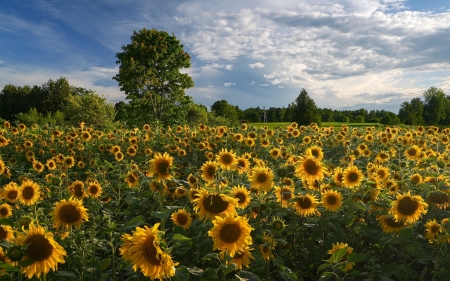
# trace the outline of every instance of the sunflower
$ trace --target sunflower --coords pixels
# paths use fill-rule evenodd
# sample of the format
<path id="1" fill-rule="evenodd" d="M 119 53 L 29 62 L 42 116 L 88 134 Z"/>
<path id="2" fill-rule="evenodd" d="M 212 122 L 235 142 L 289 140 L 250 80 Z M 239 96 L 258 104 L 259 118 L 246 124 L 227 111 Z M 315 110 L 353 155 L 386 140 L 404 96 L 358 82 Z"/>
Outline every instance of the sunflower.
<path id="1" fill-rule="evenodd" d="M 114 154 L 115 156 L 116 161 L 120 162 L 124 159 L 124 155 L 123 152 L 119 151 Z"/>
<path id="2" fill-rule="evenodd" d="M 420 159 L 421 151 L 421 149 L 416 145 L 414 145 L 405 150 L 404 154 L 407 159 L 412 160 L 416 160 Z"/>
<path id="3" fill-rule="evenodd" d="M 6 203 L 4 203 L 0 205 L 0 218 L 7 218 L 11 216 L 12 214 L 12 209 L 10 205 Z"/>
<path id="4" fill-rule="evenodd" d="M 218 167 L 218 166 L 217 162 L 209 161 L 208 161 L 202 165 L 201 170 L 202 172 L 201 177 L 205 180 L 209 182 L 212 182 L 215 178 Z"/>
<path id="5" fill-rule="evenodd" d="M 269 152 L 270 156 L 274 159 L 276 159 L 281 156 L 281 150 L 278 148 L 272 148 Z"/>
<path id="6" fill-rule="evenodd" d="M 64 199 L 56 203 L 53 211 L 52 215 L 54 222 L 54 228 L 57 229 L 70 230 L 73 226 L 77 229 L 79 229 L 84 221 L 88 221 L 87 209 L 83 205 L 82 201 L 74 198 L 71 198 L 67 201 Z"/>
<path id="7" fill-rule="evenodd" d="M 249 205 L 251 201 L 251 197 L 250 192 L 246 187 L 239 185 L 234 187 L 233 187 L 230 192 L 230 195 L 234 198 L 238 200 L 238 208 L 243 209 L 244 209 Z"/>
<path id="8" fill-rule="evenodd" d="M 315 180 L 322 181 L 325 175 L 326 169 L 323 165 L 320 160 L 315 158 L 311 156 L 307 156 L 305 157 L 300 160 L 296 169 L 296 176 L 300 178 L 304 181 L 314 182 Z"/>
<path id="9" fill-rule="evenodd" d="M 36 183 L 31 180 L 24 180 L 18 190 L 18 198 L 22 204 L 27 205 L 31 205 L 37 202 L 37 201 L 40 197 L 40 191 L 41 187 Z"/>
<path id="10" fill-rule="evenodd" d="M 134 188 L 138 186 L 139 184 L 139 178 L 138 174 L 134 171 L 131 171 L 127 173 L 124 179 L 124 180 L 127 184 L 129 187 Z"/>
<path id="11" fill-rule="evenodd" d="M 263 236 L 262 237 L 263 243 L 258 246 L 259 249 L 261 254 L 266 261 L 272 258 L 274 258 L 273 251 L 274 253 L 273 248 L 277 245 L 277 241 L 273 238 L 273 236 L 268 234 L 265 232 L 263 232 Z"/>
<path id="12" fill-rule="evenodd" d="M 75 165 L 75 161 L 73 157 L 72 156 L 68 156 L 64 158 L 63 163 L 63 164 L 66 168 L 70 168 L 74 166 Z"/>
<path id="13" fill-rule="evenodd" d="M 314 195 L 307 194 L 305 195 L 296 197 L 296 200 L 292 203 L 295 210 L 299 215 L 304 217 L 313 215 L 317 213 L 318 213 L 317 208 L 317 204 L 318 204 L 317 200 Z"/>
<path id="14" fill-rule="evenodd" d="M 131 146 L 127 148 L 127 154 L 130 156 L 136 156 L 137 152 L 136 148 L 133 146 Z"/>
<path id="15" fill-rule="evenodd" d="M 248 176 L 251 183 L 252 188 L 266 192 L 269 192 L 273 184 L 273 178 L 274 176 L 272 171 L 270 168 L 262 167 L 254 167 Z"/>
<path id="16" fill-rule="evenodd" d="M 194 209 L 197 213 L 200 220 L 209 219 L 218 216 L 233 215 L 237 215 L 235 208 L 238 207 L 238 200 L 224 194 L 210 194 L 207 190 L 203 189 L 199 189 L 197 196 L 193 201 L 194 205 Z"/>
<path id="17" fill-rule="evenodd" d="M 248 222 L 246 218 L 239 216 L 235 216 L 230 214 L 223 217 L 217 216 L 215 218 L 212 222 L 214 226 L 211 230 L 208 231 L 208 235 L 213 238 L 214 244 L 214 249 L 225 250 L 226 248 L 228 256 L 234 257 L 235 254 L 243 251 L 245 247 L 252 244 L 252 237 L 249 235 L 252 229 Z"/>
<path id="18" fill-rule="evenodd" d="M 398 233 L 400 229 L 402 229 L 407 226 L 404 221 L 397 221 L 393 216 L 388 214 L 389 215 L 381 215 L 377 216 L 377 219 L 384 233 Z"/>
<path id="19" fill-rule="evenodd" d="M 433 220 L 426 221 L 428 222 L 423 226 L 425 226 L 425 230 L 426 234 L 425 237 L 430 241 L 428 242 L 432 243 L 436 240 L 439 233 L 442 233 L 442 226 L 435 220 L 437 219 L 433 219 Z"/>
<path id="20" fill-rule="evenodd" d="M 199 190 L 194 188 L 191 188 L 188 193 L 188 197 L 190 202 L 191 202 L 195 201 L 193 200 L 197 198 L 199 194 Z"/>
<path id="21" fill-rule="evenodd" d="M 48 169 L 48 170 L 52 170 L 56 169 L 56 164 L 55 160 L 51 159 L 49 159 L 48 161 L 47 159 L 46 165 Z"/>
<path id="22" fill-rule="evenodd" d="M 61 246 L 55 241 L 51 232 L 46 232 L 44 228 L 38 225 L 36 227 L 33 223 L 29 223 L 29 231 L 25 231 L 25 234 L 18 232 L 17 235 L 17 242 L 22 245 L 28 245 L 26 249 L 26 254 L 23 258 L 23 260 L 32 259 L 36 262 L 28 266 L 22 268 L 24 273 L 30 280 L 35 275 L 38 279 L 42 274 L 46 275 L 50 270 L 54 271 L 58 271 L 58 263 L 65 263 L 64 256 L 67 256 L 66 252 L 62 246 Z"/>
<path id="23" fill-rule="evenodd" d="M 390 172 L 388 168 L 383 166 L 377 166 L 377 167 L 373 173 L 372 174 L 374 178 L 379 180 L 383 181 L 387 180 L 390 176 Z"/>
<path id="24" fill-rule="evenodd" d="M 424 202 L 422 197 L 420 195 L 412 196 L 409 191 L 405 195 L 398 194 L 396 200 L 392 202 L 392 206 L 389 213 L 392 214 L 397 221 L 403 221 L 406 223 L 414 223 L 419 220 L 422 214 L 426 214 L 427 210 L 428 204 Z"/>
<path id="25" fill-rule="evenodd" d="M 421 184 L 423 182 L 423 178 L 422 177 L 419 173 L 416 173 L 410 176 L 410 178 L 411 182 L 415 184 Z"/>
<path id="26" fill-rule="evenodd" d="M 322 200 L 321 200 L 324 207 L 328 210 L 335 212 L 339 209 L 342 204 L 342 197 L 341 193 L 333 190 L 326 190 L 326 191 L 322 193 Z"/>
<path id="27" fill-rule="evenodd" d="M 14 230 L 10 227 L 12 226 L 4 225 L 0 225 L 0 241 L 5 240 L 9 241 L 10 240 L 14 237 Z"/>
<path id="28" fill-rule="evenodd" d="M 277 200 L 277 202 L 281 203 L 282 207 L 288 207 L 289 203 L 288 204 L 288 200 L 294 197 L 294 192 L 295 188 L 289 186 L 285 186 L 281 187 L 280 186 L 276 186 L 275 189 L 275 193 Z"/>
<path id="29" fill-rule="evenodd" d="M 226 148 L 222 148 L 222 149 L 218 155 L 216 156 L 216 160 L 219 164 L 220 167 L 225 170 L 229 170 L 235 166 L 237 164 L 236 155 L 232 150 L 228 151 Z"/>
<path id="30" fill-rule="evenodd" d="M 33 169 L 37 172 L 39 173 L 43 172 L 43 171 L 45 167 L 45 165 L 44 165 L 40 162 L 36 160 L 35 160 L 32 165 L 33 165 Z"/>
<path id="31" fill-rule="evenodd" d="M 239 174 L 243 174 L 244 173 L 249 169 L 250 165 L 250 161 L 242 156 L 236 159 L 237 161 L 234 167 L 234 169 L 238 171 Z"/>
<path id="32" fill-rule="evenodd" d="M 245 267 L 249 267 L 250 263 L 250 259 L 255 259 L 250 252 L 252 249 L 247 246 L 244 247 L 244 248 L 237 252 L 235 254 L 229 262 L 235 264 L 237 270 L 242 270 L 244 266 Z M 223 254 L 225 252 L 222 252 L 222 256 Z"/>
<path id="33" fill-rule="evenodd" d="M 86 197 L 86 193 L 84 187 L 84 183 L 81 181 L 77 180 L 71 184 L 68 188 L 68 189 L 72 196 L 76 198 L 81 200 Z"/>
<path id="34" fill-rule="evenodd" d="M 172 175 L 170 174 L 170 170 L 172 165 L 173 159 L 172 155 L 171 157 L 166 151 L 164 154 L 158 153 L 154 154 L 154 158 L 150 161 L 150 173 L 157 176 L 157 181 L 168 180 L 172 179 Z"/>
<path id="35" fill-rule="evenodd" d="M 360 185 L 361 182 L 363 178 L 363 174 L 362 173 L 358 168 L 358 167 L 352 165 L 347 168 L 343 171 L 343 185 L 349 188 L 353 188 Z"/>
<path id="36" fill-rule="evenodd" d="M 144 275 L 152 280 L 157 279 L 164 279 L 169 278 L 175 275 L 175 267 L 176 263 L 174 263 L 171 256 L 160 247 L 160 231 L 158 231 L 159 223 L 157 223 L 151 228 L 144 226 L 144 228 L 136 227 L 136 229 L 132 235 L 126 234 L 122 235 L 122 240 L 124 243 L 119 249 L 122 256 L 125 261 L 130 261 L 132 265 L 133 270 L 136 271 L 140 269 Z"/>
<path id="37" fill-rule="evenodd" d="M 310 146 L 305 152 L 305 154 L 309 157 L 310 157 L 314 158 L 318 160 L 322 160 L 324 156 L 324 154 L 321 147 L 317 146 Z"/>
<path id="38" fill-rule="evenodd" d="M 2 193 L 2 197 L 9 201 L 10 202 L 14 203 L 18 198 L 19 191 L 19 187 L 17 183 L 13 182 L 10 182 L 3 188 Z"/>
<path id="39" fill-rule="evenodd" d="M 331 254 L 333 254 L 339 250 L 345 248 L 347 248 L 346 253 L 339 261 L 340 263 L 345 262 L 345 264 L 340 267 L 341 270 L 345 272 L 350 271 L 353 267 L 356 264 L 353 262 L 347 262 L 347 256 L 353 252 L 353 248 L 348 246 L 348 244 L 346 243 L 341 243 L 337 242 L 339 243 L 333 244 L 333 248 L 326 253 L 333 255 Z"/>
<path id="40" fill-rule="evenodd" d="M 183 209 L 179 209 L 179 210 L 173 213 L 172 212 L 171 218 L 174 224 L 180 226 L 185 229 L 189 228 L 192 222 L 192 218 L 190 213 Z"/>
<path id="41" fill-rule="evenodd" d="M 337 167 L 334 171 L 333 178 L 334 184 L 338 186 L 342 186 L 344 184 L 343 177 L 343 171 L 341 167 Z"/>

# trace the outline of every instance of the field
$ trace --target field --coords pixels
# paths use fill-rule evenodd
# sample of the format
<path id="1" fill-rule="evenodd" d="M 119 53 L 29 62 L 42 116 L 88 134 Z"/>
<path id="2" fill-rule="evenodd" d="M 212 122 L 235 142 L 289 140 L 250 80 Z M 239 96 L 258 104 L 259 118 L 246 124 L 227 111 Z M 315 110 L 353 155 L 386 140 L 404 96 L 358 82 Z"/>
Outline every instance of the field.
<path id="1" fill-rule="evenodd" d="M 377 127 L 381 125 L 378 123 L 353 123 L 333 122 L 322 122 L 321 127 L 331 127 L 329 126 L 336 127 L 340 127 L 343 125 L 350 127 L 360 127 L 373 126 Z M 287 122 L 268 122 L 266 123 L 250 123 L 249 126 L 257 128 L 266 127 L 269 129 L 281 128 L 284 129 L 288 127 L 291 123 Z"/>
<path id="2" fill-rule="evenodd" d="M 81 124 L 77 127 L 27 127 L 21 124 L 16 128 L 6 122 L 0 130 L 0 280 L 212 280 L 445 280 L 449 274 L 450 254 L 449 192 L 450 188 L 450 128 L 424 127 L 382 127 L 321 124 L 323 127 L 278 123 L 278 128 L 243 125 L 237 128 L 197 126 L 159 127 L 147 125 L 139 128 L 102 131 Z"/>

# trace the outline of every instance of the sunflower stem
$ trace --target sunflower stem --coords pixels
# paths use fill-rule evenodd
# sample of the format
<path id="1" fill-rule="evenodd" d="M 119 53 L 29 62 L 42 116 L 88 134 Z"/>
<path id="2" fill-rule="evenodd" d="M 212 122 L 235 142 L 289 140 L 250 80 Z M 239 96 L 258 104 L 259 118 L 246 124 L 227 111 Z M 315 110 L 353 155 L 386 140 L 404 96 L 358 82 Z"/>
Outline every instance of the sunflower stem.
<path id="1" fill-rule="evenodd" d="M 271 259 L 273 246 L 274 239 L 274 235 L 272 235 L 271 244 L 269 249 L 269 253 L 267 263 L 266 273 L 266 277 L 268 277 L 270 270 Z"/>
<path id="2" fill-rule="evenodd" d="M 226 268 L 227 265 L 227 258 L 228 258 L 227 256 L 228 252 L 226 247 L 225 249 L 223 261 L 223 265 L 224 264 Z M 222 269 L 221 281 L 225 281 L 225 275 L 226 275 L 224 271 Z"/>
<path id="3" fill-rule="evenodd" d="M 162 213 L 164 210 L 164 192 L 163 194 L 164 188 L 164 184 L 162 180 L 160 183 L 159 193 L 160 191 L 160 212 Z M 161 230 L 164 231 L 165 227 L 165 219 L 162 219 L 161 222 Z"/>

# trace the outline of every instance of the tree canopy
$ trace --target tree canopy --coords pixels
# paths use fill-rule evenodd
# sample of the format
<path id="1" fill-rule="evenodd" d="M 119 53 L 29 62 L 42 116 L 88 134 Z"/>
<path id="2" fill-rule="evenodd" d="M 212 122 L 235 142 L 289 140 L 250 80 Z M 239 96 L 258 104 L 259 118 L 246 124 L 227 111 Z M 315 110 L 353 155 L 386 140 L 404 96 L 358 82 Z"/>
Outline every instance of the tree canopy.
<path id="1" fill-rule="evenodd" d="M 163 113 L 169 111 L 181 103 L 185 102 L 185 89 L 195 86 L 192 79 L 187 73 L 180 72 L 181 69 L 190 67 L 190 55 L 183 50 L 183 46 L 174 34 L 170 35 L 164 31 L 159 31 L 155 29 L 147 30 L 145 28 L 139 31 L 134 31 L 131 37 L 131 43 L 121 47 L 122 51 L 116 54 L 117 59 L 116 63 L 121 65 L 119 67 L 119 72 L 113 79 L 119 82 L 120 89 L 126 93 L 126 99 L 130 100 L 132 117 L 136 123 L 140 123 L 152 121 L 164 121 Z"/>
<path id="2" fill-rule="evenodd" d="M 320 112 L 312 98 L 310 98 L 305 88 L 303 88 L 299 95 L 296 99 L 294 103 L 295 103 L 294 112 L 294 121 L 301 125 L 308 125 L 312 123 L 316 123 L 320 125 L 321 119 Z"/>

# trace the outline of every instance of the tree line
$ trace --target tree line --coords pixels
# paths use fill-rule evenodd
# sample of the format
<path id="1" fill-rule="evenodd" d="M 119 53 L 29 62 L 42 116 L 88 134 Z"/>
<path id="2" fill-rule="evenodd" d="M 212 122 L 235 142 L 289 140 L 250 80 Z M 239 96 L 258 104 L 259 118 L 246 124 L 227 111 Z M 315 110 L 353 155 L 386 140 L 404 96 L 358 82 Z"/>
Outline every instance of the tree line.
<path id="1" fill-rule="evenodd" d="M 318 108 L 305 89 L 301 90 L 299 96 L 286 107 L 270 107 L 266 109 L 255 107 L 243 110 L 225 100 L 218 100 L 209 108 L 193 101 L 192 97 L 185 94 L 185 90 L 194 86 L 192 78 L 181 69 L 190 67 L 190 55 L 183 50 L 183 46 L 175 36 L 155 29 L 134 31 L 129 44 L 122 46 L 121 51 L 116 54 L 119 73 L 111 78 L 117 81 L 121 91 L 125 93 L 125 100 L 114 104 L 108 102 L 105 97 L 99 95 L 91 90 L 71 85 L 64 76 L 56 80 L 50 79 L 41 86 L 17 86 L 10 84 L 5 86 L 0 93 L 0 119 L 21 122 L 27 124 L 70 124 L 75 125 L 81 122 L 96 126 L 111 126 L 117 121 L 123 125 L 138 126 L 148 123 L 156 123 L 164 125 L 183 124 L 195 125 L 200 124 L 233 126 L 243 122 L 296 122 L 301 125 L 326 122 L 377 123 L 392 125 L 398 124 L 417 125 L 450 125 L 450 98 L 440 89 L 432 87 L 423 93 L 423 97 L 414 98 L 409 102 L 405 101 L 401 106 L 398 114 L 384 110 L 338 110 L 327 108 Z"/>

